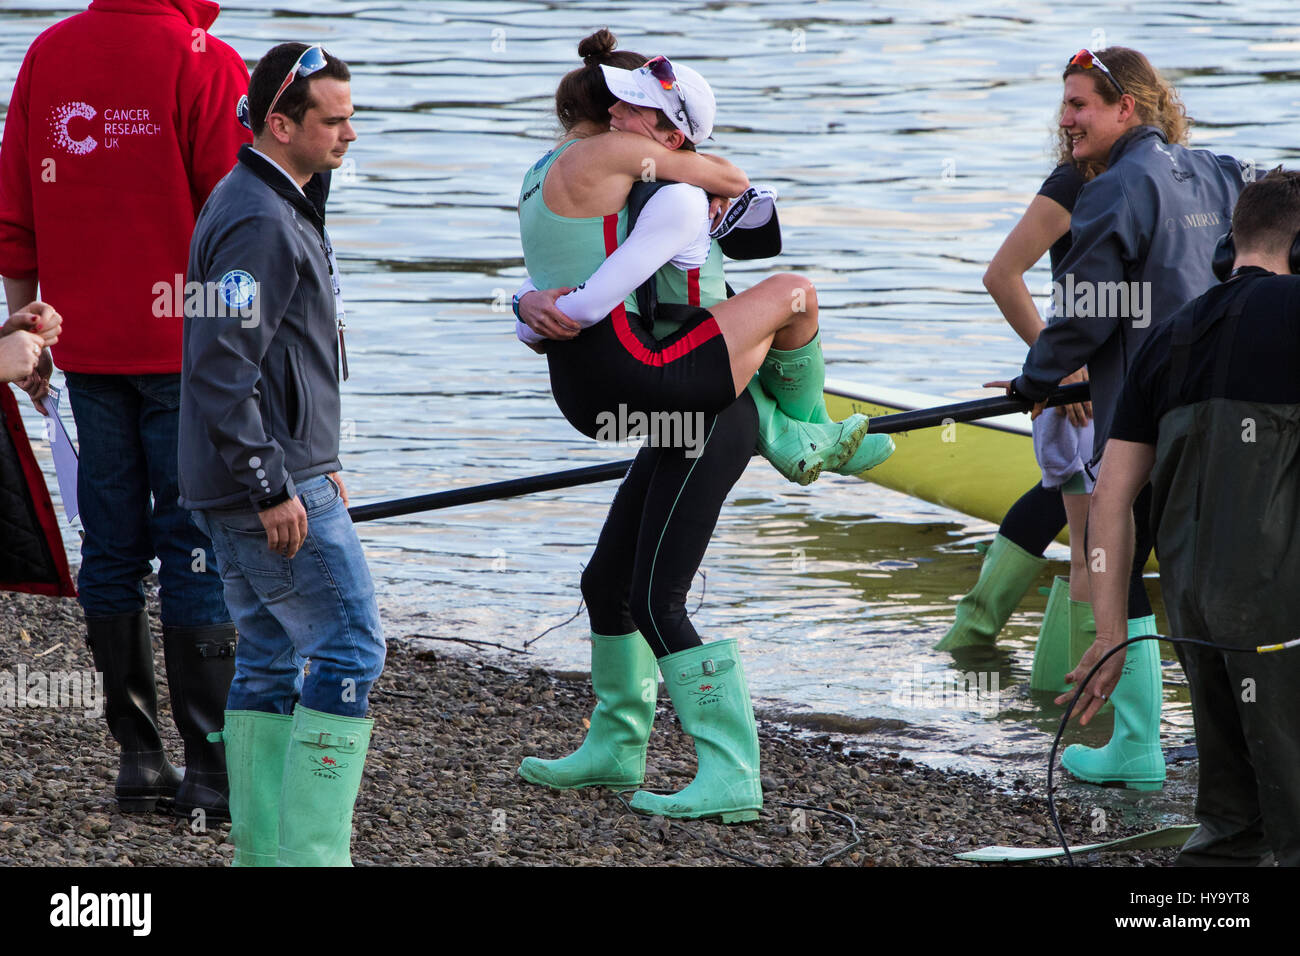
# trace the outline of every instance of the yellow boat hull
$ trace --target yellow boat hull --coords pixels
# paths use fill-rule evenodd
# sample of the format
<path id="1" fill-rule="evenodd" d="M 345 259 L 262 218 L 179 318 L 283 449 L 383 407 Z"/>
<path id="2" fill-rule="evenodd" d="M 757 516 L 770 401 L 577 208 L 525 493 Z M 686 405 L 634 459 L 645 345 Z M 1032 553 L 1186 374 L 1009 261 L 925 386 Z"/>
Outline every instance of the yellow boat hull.
<path id="1" fill-rule="evenodd" d="M 892 489 L 996 524 L 1001 522 L 1011 505 L 1041 478 L 1035 459 L 1028 416 L 1018 415 L 968 423 L 952 423 L 893 435 L 897 450 L 890 459 L 859 477 Z M 857 412 L 873 417 L 952 403 L 952 399 L 935 398 L 892 389 L 874 388 L 829 381 L 825 391 L 826 408 L 837 421 Z"/>
<path id="2" fill-rule="evenodd" d="M 1035 459 L 1030 421 L 1026 414 L 1018 413 L 966 423 L 955 423 L 893 434 L 897 450 L 886 462 L 857 477 L 998 525 L 1010 507 L 1042 478 Z M 960 401 L 894 389 L 827 380 L 825 398 L 828 411 L 838 421 L 856 412 L 872 417 L 950 404 Z M 1146 572 L 1154 572 L 1158 568 L 1154 555 L 1147 561 Z M 1068 529 L 1056 538 L 1068 546 Z"/>

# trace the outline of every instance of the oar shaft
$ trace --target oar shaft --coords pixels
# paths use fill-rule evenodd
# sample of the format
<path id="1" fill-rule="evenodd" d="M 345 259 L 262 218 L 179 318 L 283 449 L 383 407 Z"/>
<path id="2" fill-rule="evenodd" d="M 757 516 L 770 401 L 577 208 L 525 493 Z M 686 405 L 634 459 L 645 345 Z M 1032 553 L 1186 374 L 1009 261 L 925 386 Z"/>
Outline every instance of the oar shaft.
<path id="1" fill-rule="evenodd" d="M 869 433 L 893 433 L 947 424 L 951 422 L 963 422 L 1027 411 L 1032 405 L 1023 399 L 1011 398 L 1004 395 L 932 408 L 916 410 L 876 417 L 870 420 Z M 1046 404 L 1050 407 L 1089 401 L 1089 384 L 1085 382 L 1062 387 L 1048 397 Z"/>
<path id="2" fill-rule="evenodd" d="M 348 509 L 354 523 L 524 495 L 622 478 L 630 467 L 633 459 L 603 464 L 393 500 L 361 505 Z M 871 419 L 869 431 L 875 433 L 892 433 L 1025 411 L 1030 407 L 1026 401 L 1003 396 L 881 416 Z M 1046 402 L 1050 406 L 1086 401 L 1088 397 L 1088 383 L 1080 383 L 1057 390 Z"/>
<path id="3" fill-rule="evenodd" d="M 625 460 L 535 476 L 508 480 L 470 487 L 357 506 L 348 510 L 354 522 L 399 516 L 420 512 L 517 496 L 621 478 L 625 475 L 633 460 Z"/>

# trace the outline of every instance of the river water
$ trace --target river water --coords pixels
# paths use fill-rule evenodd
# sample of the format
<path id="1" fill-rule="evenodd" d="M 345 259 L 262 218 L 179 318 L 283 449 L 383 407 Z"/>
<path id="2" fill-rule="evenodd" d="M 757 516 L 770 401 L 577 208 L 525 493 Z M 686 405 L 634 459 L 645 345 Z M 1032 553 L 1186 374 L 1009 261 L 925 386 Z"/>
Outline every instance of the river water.
<path id="1" fill-rule="evenodd" d="M 625 450 L 599 448 L 567 426 L 550 399 L 545 362 L 514 341 L 508 300 L 523 274 L 515 208 L 521 174 L 553 143 L 553 86 L 575 64 L 577 40 L 600 24 L 612 27 L 630 49 L 689 61 L 709 78 L 720 104 L 714 148 L 781 193 L 785 251 L 780 260 L 730 267 L 732 282 L 743 288 L 775 269 L 805 272 L 818 286 L 829 376 L 905 388 L 951 399 L 982 397 L 981 382 L 1015 373 L 1024 353 L 981 287 L 982 270 L 1052 164 L 1049 145 L 1063 64 L 1081 46 L 1136 45 L 1177 83 L 1196 125 L 1193 143 L 1267 164 L 1295 161 L 1293 128 L 1300 108 L 1299 32 L 1291 2 L 966 2 L 898 5 L 852 2 L 638 3 L 279 0 L 227 4 L 213 31 L 252 63 L 272 44 L 291 39 L 323 43 L 351 64 L 358 139 L 334 182 L 329 219 L 349 305 L 351 378 L 344 388 L 344 462 L 353 504 L 520 477 L 628 456 Z M 733 491 L 691 598 L 704 639 L 740 638 L 752 690 L 762 704 L 805 726 L 839 729 L 932 764 L 1021 774 L 1042 768 L 1058 713 L 1025 688 L 1044 598 L 1032 593 L 1004 633 L 1001 655 L 971 664 L 931 650 L 979 566 L 973 548 L 994 526 L 838 475 L 799 489 L 756 460 Z M 360 525 L 389 633 L 496 642 L 516 648 L 577 611 L 579 571 L 588 558 L 615 486 L 604 484 Z M 81 8 L 58 3 L 7 0 L 0 9 L 0 87 L 7 96 L 27 45 L 44 28 Z M 585 616 L 532 643 L 527 660 L 564 669 L 586 668 Z M 931 680 L 953 681 L 971 666 L 998 673 L 996 705 L 919 689 Z M 1191 736 L 1190 712 L 1175 668 L 1166 691 L 1165 743 L 1179 745 Z M 1109 721 L 1074 738 L 1096 743 L 1109 737 Z M 1035 292 L 1048 281 L 1045 263 L 1030 276 Z"/>

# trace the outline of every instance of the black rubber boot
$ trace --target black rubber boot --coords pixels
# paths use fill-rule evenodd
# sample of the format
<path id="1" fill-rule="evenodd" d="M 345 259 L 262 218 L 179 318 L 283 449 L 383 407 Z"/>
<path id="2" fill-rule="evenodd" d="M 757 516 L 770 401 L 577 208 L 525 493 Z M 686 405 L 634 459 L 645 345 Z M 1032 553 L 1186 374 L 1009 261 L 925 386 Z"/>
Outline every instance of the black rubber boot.
<path id="1" fill-rule="evenodd" d="M 194 627 L 163 626 L 164 651 L 173 716 L 185 746 L 186 770 L 174 803 L 175 814 L 189 818 L 196 808 L 201 809 L 209 820 L 230 820 L 228 804 L 229 791 L 224 743 L 208 741 L 208 733 L 222 730 L 226 703 L 235 668 L 236 627 L 233 623 Z"/>
<path id="2" fill-rule="evenodd" d="M 182 779 L 181 772 L 167 761 L 157 726 L 157 698 L 149 624 L 146 612 L 142 610 L 127 614 L 86 618 L 87 642 L 91 649 L 96 669 L 104 674 L 105 715 L 111 734 L 122 747 L 115 793 L 121 812 L 144 812 L 156 810 L 161 801 L 168 810 Z"/>

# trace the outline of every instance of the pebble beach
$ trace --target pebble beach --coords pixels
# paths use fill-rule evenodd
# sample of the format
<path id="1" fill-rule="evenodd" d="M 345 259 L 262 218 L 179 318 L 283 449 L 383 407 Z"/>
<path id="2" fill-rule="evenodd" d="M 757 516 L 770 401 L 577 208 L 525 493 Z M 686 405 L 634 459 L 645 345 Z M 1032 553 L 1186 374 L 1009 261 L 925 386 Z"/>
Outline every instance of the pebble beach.
<path id="1" fill-rule="evenodd" d="M 356 866 L 673 865 L 852 866 L 975 866 L 954 859 L 954 854 L 992 844 L 1052 846 L 1054 841 L 1045 793 L 1031 781 L 928 768 L 891 752 L 869 752 L 841 735 L 800 732 L 758 716 L 765 806 L 759 822 L 734 826 L 698 821 L 673 821 L 632 812 L 623 795 L 602 788 L 554 793 L 525 783 L 514 772 L 524 755 L 561 756 L 580 743 L 593 702 L 586 675 L 549 671 L 463 647 L 390 635 L 387 669 L 371 695 L 375 730 L 354 818 L 353 859 Z M 119 814 L 112 792 L 118 753 L 101 715 L 47 704 L 43 706 L 0 706 L 0 866 L 224 866 L 232 859 L 227 825 L 152 814 Z M 76 601 L 3 593 L 0 597 L 0 675 L 94 671 Z M 681 789 L 694 775 L 695 755 L 662 691 L 647 766 L 646 787 L 663 791 Z M 1079 861 L 1108 866 L 1168 866 L 1174 849 L 1096 854 Z M 156 642 L 160 721 L 170 757 L 177 765 L 184 759 L 167 704 L 161 643 Z M 1058 799 L 1061 824 L 1072 844 L 1097 842 L 1082 806 Z M 1106 832 L 1111 839 L 1151 828 L 1148 821 Z"/>

